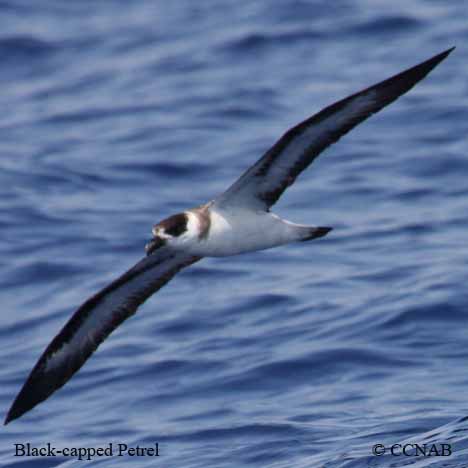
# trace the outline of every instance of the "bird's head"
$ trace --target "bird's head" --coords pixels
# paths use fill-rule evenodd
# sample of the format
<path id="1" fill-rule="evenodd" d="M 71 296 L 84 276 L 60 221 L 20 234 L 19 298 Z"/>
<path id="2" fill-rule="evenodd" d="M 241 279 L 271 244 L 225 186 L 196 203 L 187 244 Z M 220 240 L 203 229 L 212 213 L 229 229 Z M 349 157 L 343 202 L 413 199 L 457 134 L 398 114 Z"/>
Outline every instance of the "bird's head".
<path id="1" fill-rule="evenodd" d="M 182 244 L 188 240 L 189 228 L 188 230 L 189 218 L 188 213 L 181 213 L 174 215 L 167 218 L 152 227 L 152 232 L 154 237 L 151 240 L 145 247 L 147 255 L 151 255 L 156 250 L 165 245 L 170 245 L 177 246 Z"/>

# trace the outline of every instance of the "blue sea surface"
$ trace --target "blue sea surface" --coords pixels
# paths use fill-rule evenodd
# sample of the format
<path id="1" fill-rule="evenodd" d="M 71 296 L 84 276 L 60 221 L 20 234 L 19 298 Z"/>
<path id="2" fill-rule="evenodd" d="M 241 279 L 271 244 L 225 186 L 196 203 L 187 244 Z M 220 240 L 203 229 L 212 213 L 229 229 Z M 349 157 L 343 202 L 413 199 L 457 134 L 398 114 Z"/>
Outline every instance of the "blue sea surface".
<path id="1" fill-rule="evenodd" d="M 292 221 L 335 227 L 326 238 L 229 258 L 205 259 L 186 270 L 142 306 L 137 314 L 116 330 L 66 386 L 36 408 L 0 430 L 0 465 L 4 467 L 80 467 L 84 466 L 334 468 L 387 467 L 468 467 L 468 27 L 466 2 L 414 0 L 259 1 L 58 1 L 4 0 L 0 2 L 0 252 L 1 267 L 0 362 L 0 409 L 6 412 L 42 351 L 82 302 L 141 258 L 153 224 L 169 215 L 210 200 L 225 189 L 291 126 L 335 101 L 416 64 L 454 45 L 458 48 L 416 88 L 329 148 L 280 200 L 274 211 Z M 159 446 L 159 457 L 96 457 L 86 462 L 73 457 L 14 457 L 16 443 L 63 448 L 95 448 L 122 443 L 135 447 Z M 450 444 L 451 456 L 373 456 L 374 444 Z"/>

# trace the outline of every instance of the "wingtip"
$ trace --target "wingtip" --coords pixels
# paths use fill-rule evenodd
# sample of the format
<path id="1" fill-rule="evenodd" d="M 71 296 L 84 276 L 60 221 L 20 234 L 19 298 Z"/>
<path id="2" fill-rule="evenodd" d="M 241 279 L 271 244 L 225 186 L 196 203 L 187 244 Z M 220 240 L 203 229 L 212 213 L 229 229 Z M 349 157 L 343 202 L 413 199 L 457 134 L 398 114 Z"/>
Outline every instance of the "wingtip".
<path id="1" fill-rule="evenodd" d="M 47 389 L 48 387 L 44 385 L 40 386 L 37 386 L 35 380 L 37 377 L 36 369 L 33 370 L 13 402 L 4 420 L 4 426 L 24 415 L 49 396 Z"/>
<path id="2" fill-rule="evenodd" d="M 453 46 L 448 49 L 438 54 L 431 59 L 429 60 L 435 60 L 433 61 L 439 62 L 442 60 L 443 60 L 449 55 L 456 49 L 456 46 Z"/>
<path id="3" fill-rule="evenodd" d="M 423 75 L 416 82 L 423 78 L 425 76 L 444 60 L 452 53 L 456 46 L 454 46 L 440 53 L 435 55 L 419 64 L 407 70 L 408 73 L 416 76 Z"/>
<path id="4" fill-rule="evenodd" d="M 15 414 L 14 410 L 13 412 L 14 406 L 12 406 L 8 412 L 5 418 L 4 422 L 4 426 L 8 425 L 10 422 L 16 419 L 22 415 L 20 414 Z"/>
<path id="5" fill-rule="evenodd" d="M 11 422 L 17 419 L 32 408 L 18 405 L 18 399 L 15 399 L 14 403 L 13 403 L 8 412 L 5 418 L 4 423 L 5 426 L 9 424 Z"/>

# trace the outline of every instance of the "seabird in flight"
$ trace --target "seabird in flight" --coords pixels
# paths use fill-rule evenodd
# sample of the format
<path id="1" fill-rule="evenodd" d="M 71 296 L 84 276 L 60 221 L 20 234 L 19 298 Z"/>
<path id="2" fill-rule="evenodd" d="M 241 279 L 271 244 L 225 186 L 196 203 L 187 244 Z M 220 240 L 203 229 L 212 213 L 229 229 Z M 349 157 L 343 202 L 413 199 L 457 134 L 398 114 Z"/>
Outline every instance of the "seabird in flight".
<path id="1" fill-rule="evenodd" d="M 251 167 L 221 195 L 206 204 L 174 215 L 155 225 L 152 230 L 153 237 L 146 247 L 146 256 L 124 274 L 82 304 L 44 351 L 13 403 L 5 419 L 5 424 L 19 417 L 46 399 L 65 384 L 83 365 L 99 346 L 120 324 L 133 315 L 142 303 L 172 279 L 181 269 L 193 264 L 204 257 L 221 257 L 265 249 L 297 241 L 307 241 L 325 236 L 332 228 L 297 224 L 281 219 L 269 210 L 283 193 L 323 150 L 335 142 L 357 125 L 395 100 L 409 90 L 451 53 L 452 48 L 418 65 L 329 106 L 290 129 Z"/>

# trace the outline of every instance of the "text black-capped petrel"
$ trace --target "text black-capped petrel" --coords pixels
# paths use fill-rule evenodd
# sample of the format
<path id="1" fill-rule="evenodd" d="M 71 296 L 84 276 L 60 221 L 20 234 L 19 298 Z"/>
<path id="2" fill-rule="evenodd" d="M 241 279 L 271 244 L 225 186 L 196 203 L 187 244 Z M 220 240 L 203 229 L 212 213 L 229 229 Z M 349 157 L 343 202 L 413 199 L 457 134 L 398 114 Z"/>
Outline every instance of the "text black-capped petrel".
<path id="1" fill-rule="evenodd" d="M 112 331 L 133 314 L 143 302 L 173 278 L 177 272 L 205 257 L 227 256 L 264 249 L 297 241 L 305 241 L 325 236 L 332 228 L 300 225 L 281 219 L 269 210 L 282 194 L 322 151 L 360 123 L 408 91 L 454 50 L 452 48 L 418 65 L 375 85 L 335 103 L 290 129 L 250 168 L 223 194 L 206 204 L 169 217 L 153 227 L 153 238 L 146 247 L 147 256 L 116 280 L 82 304 L 44 351 L 12 405 L 5 420 L 5 424 L 19 417 L 47 398 L 66 383 L 80 368 Z"/>

